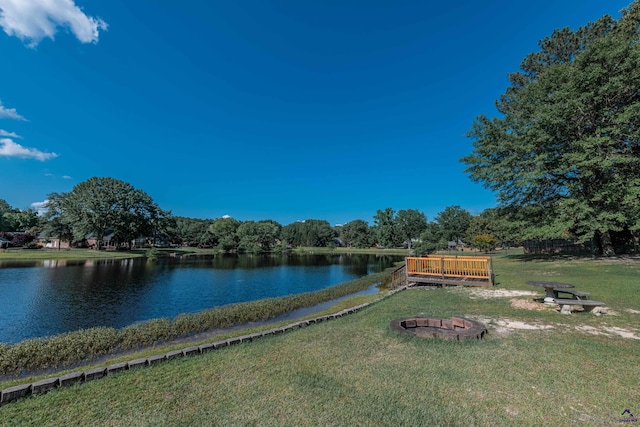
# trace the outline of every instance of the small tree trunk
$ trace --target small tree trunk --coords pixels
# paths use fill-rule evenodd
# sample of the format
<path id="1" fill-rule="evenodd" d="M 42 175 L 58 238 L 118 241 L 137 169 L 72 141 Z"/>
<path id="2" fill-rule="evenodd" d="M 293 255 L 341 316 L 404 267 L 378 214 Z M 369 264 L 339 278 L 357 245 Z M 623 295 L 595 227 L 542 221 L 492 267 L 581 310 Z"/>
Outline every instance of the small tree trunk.
<path id="1" fill-rule="evenodd" d="M 638 254 L 639 252 L 639 238 L 637 234 L 634 231 L 630 230 L 630 235 L 631 233 L 634 249 L 634 254 Z"/>
<path id="2" fill-rule="evenodd" d="M 596 250 L 597 254 L 608 257 L 615 255 L 615 251 L 612 243 L 611 234 L 607 231 L 603 232 L 597 231 L 594 238 L 595 242 Z"/>

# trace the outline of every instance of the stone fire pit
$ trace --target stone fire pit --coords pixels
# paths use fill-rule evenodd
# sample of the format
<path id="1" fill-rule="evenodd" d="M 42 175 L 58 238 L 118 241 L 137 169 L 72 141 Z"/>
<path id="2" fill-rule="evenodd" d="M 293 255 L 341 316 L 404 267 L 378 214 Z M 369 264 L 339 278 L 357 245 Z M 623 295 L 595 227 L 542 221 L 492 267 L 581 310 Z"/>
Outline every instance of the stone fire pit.
<path id="1" fill-rule="evenodd" d="M 451 340 L 482 339 L 487 332 L 485 325 L 476 321 L 461 317 L 453 317 L 450 319 L 443 319 L 424 317 L 409 317 L 411 318 L 398 319 L 391 321 L 391 328 L 398 332 L 412 334 L 421 338 L 439 338 Z"/>

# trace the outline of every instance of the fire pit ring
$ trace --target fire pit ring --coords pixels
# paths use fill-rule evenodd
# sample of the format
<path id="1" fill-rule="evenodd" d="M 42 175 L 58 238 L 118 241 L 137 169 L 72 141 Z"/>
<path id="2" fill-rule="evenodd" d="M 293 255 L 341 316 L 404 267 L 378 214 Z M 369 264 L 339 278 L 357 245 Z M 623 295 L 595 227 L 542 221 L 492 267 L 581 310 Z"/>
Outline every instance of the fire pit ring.
<path id="1" fill-rule="evenodd" d="M 453 317 L 450 319 L 442 319 L 427 317 L 411 317 L 407 318 L 392 320 L 390 325 L 393 330 L 402 333 L 412 334 L 421 338 L 440 338 L 448 340 L 483 339 L 487 332 L 485 325 L 479 322 L 469 319 L 461 317 Z"/>

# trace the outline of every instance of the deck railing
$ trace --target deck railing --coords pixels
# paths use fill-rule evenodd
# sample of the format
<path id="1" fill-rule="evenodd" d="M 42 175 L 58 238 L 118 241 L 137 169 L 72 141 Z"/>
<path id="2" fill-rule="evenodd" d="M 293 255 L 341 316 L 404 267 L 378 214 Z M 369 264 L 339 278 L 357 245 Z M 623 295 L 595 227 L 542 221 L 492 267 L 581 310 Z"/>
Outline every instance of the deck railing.
<path id="1" fill-rule="evenodd" d="M 492 282 L 491 260 L 489 257 L 475 256 L 430 256 L 426 257 L 409 257 L 406 259 L 407 275 L 418 275 L 442 277 L 482 279 L 487 279 Z"/>
<path id="2" fill-rule="evenodd" d="M 395 289 L 402 285 L 405 285 L 407 280 L 406 265 L 407 264 L 405 264 L 392 272 L 391 281 L 391 285 L 392 289 Z"/>

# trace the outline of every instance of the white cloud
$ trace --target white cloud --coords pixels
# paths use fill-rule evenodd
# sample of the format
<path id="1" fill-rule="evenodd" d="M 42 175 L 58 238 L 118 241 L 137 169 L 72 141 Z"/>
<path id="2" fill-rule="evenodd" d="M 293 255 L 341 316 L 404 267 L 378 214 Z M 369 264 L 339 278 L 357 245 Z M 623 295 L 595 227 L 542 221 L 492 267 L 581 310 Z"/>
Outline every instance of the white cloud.
<path id="1" fill-rule="evenodd" d="M 6 108 L 3 106 L 1 100 L 0 102 L 0 119 L 10 119 L 27 121 L 24 117 L 17 113 L 16 109 L 14 108 Z M 5 0 L 0 0 L 0 4 L 2 3 L 1 2 Z"/>
<path id="2" fill-rule="evenodd" d="M 47 204 L 50 200 L 44 200 L 46 201 L 38 202 L 32 202 L 30 206 L 36 211 L 39 216 L 43 216 L 46 213 L 47 209 Z"/>
<path id="3" fill-rule="evenodd" d="M 43 152 L 37 149 L 33 148 L 24 147 L 7 138 L 0 139 L 0 156 L 9 157 L 31 158 L 43 161 L 49 160 L 58 156 L 59 154 Z"/>
<path id="4" fill-rule="evenodd" d="M 22 139 L 22 137 L 13 132 L 9 132 L 2 129 L 0 129 L 0 137 L 4 137 L 17 138 Z"/>
<path id="5" fill-rule="evenodd" d="M 56 33 L 60 27 L 68 29 L 81 43 L 97 43 L 100 30 L 107 30 L 108 24 L 101 19 L 88 16 L 71 0 L 0 0 L 0 25 L 8 36 L 15 36 L 27 42 L 31 47 L 35 47 L 43 38 L 49 38 L 53 40 Z"/>
<path id="6" fill-rule="evenodd" d="M 72 179 L 72 177 L 68 175 L 63 175 L 62 178 L 65 179 Z"/>

